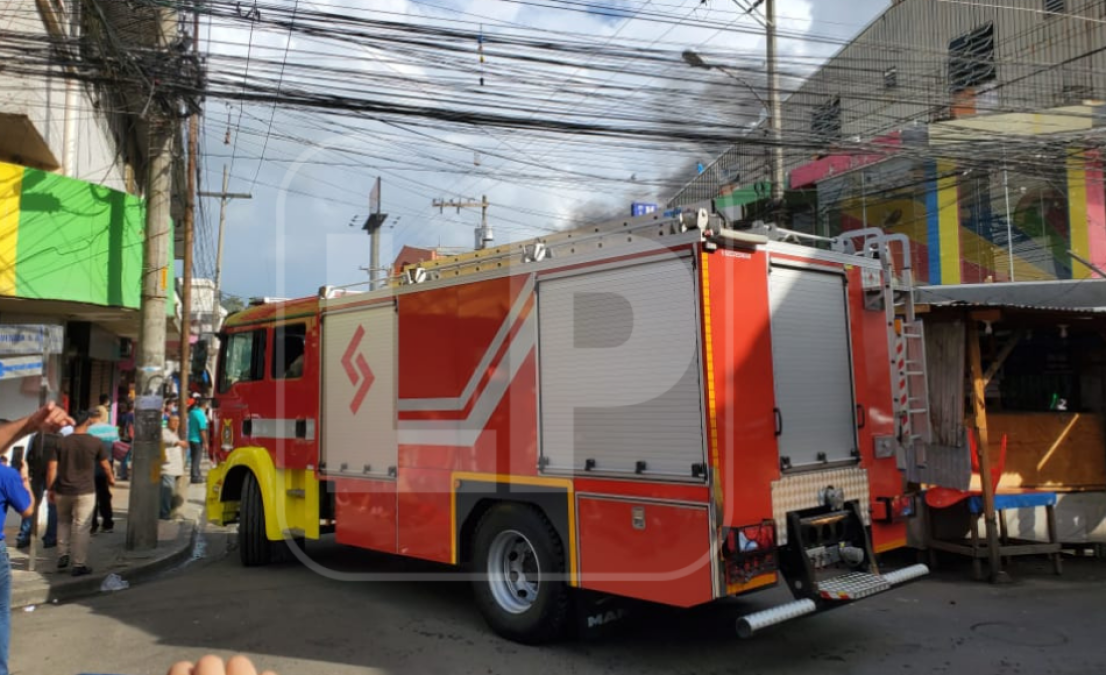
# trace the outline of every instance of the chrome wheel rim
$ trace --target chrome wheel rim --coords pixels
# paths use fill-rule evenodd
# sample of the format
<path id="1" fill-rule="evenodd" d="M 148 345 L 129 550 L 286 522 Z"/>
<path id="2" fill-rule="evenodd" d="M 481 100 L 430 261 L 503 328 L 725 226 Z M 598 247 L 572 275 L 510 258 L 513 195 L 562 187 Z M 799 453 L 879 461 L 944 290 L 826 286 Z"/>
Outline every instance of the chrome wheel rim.
<path id="1" fill-rule="evenodd" d="M 540 586 L 540 568 L 536 552 L 533 546 L 525 536 L 514 530 L 506 530 L 497 535 L 490 546 L 487 566 L 488 582 L 494 599 L 501 608 L 513 614 L 525 613 L 537 599 Z"/>

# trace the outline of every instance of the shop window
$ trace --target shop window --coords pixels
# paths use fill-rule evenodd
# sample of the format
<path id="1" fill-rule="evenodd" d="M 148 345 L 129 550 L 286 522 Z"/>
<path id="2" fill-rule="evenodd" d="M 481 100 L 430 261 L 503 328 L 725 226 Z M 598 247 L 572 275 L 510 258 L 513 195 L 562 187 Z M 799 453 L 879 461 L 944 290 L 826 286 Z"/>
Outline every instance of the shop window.
<path id="1" fill-rule="evenodd" d="M 273 379 L 292 379 L 302 377 L 305 355 L 306 333 L 306 324 L 301 323 L 281 326 L 274 329 L 274 345 L 271 375 Z"/>
<path id="2" fill-rule="evenodd" d="M 950 41 L 948 69 L 950 91 L 955 94 L 974 88 L 996 79 L 996 72 L 994 42 L 994 23 L 988 23 Z"/>
<path id="3" fill-rule="evenodd" d="M 257 381 L 264 378 L 265 350 L 265 330 L 251 331 L 231 334 L 224 343 L 222 359 L 223 366 L 220 376 L 220 392 L 226 392 L 233 385 L 244 382 Z"/>

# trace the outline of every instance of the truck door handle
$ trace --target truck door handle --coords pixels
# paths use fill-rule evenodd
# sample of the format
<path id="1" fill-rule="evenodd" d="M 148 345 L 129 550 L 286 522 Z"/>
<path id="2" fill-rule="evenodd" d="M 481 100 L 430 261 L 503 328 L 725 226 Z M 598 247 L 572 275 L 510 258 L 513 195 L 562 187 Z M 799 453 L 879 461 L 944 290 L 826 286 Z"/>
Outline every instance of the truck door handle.
<path id="1" fill-rule="evenodd" d="M 863 405 L 858 403 L 856 404 L 857 420 L 857 429 L 863 429 L 866 425 L 866 410 Z"/>
<path id="2" fill-rule="evenodd" d="M 782 435 L 783 431 L 783 424 L 782 413 L 778 407 L 774 408 L 775 428 L 775 436 L 778 437 Z"/>

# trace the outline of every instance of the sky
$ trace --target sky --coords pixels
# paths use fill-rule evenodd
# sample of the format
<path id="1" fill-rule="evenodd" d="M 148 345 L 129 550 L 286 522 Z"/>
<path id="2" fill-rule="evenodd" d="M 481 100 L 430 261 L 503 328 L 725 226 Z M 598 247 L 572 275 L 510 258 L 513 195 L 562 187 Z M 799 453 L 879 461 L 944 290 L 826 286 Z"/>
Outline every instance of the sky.
<path id="1" fill-rule="evenodd" d="M 526 239 L 602 216 L 629 215 L 631 201 L 661 202 L 694 175 L 696 163 L 708 163 L 722 148 L 691 144 L 650 151 L 597 139 L 541 137 L 527 131 L 492 128 L 398 126 L 360 118 L 333 119 L 319 112 L 208 100 L 203 123 L 202 191 L 218 191 L 224 165 L 230 170 L 229 192 L 251 194 L 253 199 L 228 202 L 222 275 L 224 293 L 241 297 L 299 297 L 316 293 L 321 286 L 361 283 L 368 279 L 369 242 L 360 225 L 369 212 L 369 193 L 377 176 L 382 180 L 381 210 L 389 215 L 383 234 L 382 262 L 389 265 L 402 245 L 472 249 L 480 209 L 438 210 L 431 201 L 489 198 L 489 220 L 498 243 Z M 541 30 L 553 42 L 566 33 L 603 45 L 618 43 L 738 54 L 755 70 L 765 47 L 753 17 L 740 15 L 731 0 L 595 0 L 587 14 L 499 0 L 300 0 L 299 6 L 429 25 L 479 24 L 486 37 L 523 27 Z M 757 108 L 746 89 L 714 70 L 702 76 L 680 61 L 651 70 L 649 76 L 590 72 L 585 58 L 560 68 L 536 68 L 525 114 L 546 115 L 563 105 L 592 105 L 606 90 L 622 92 L 596 109 L 614 115 L 630 110 L 648 110 L 664 116 L 664 102 L 646 101 L 635 91 L 667 83 L 674 88 L 704 86 L 718 104 L 694 111 L 674 105 L 664 124 L 695 125 L 697 116 L 726 116 L 730 111 Z M 250 30 L 245 22 L 226 23 L 216 20 L 200 32 L 215 61 L 222 55 L 236 58 L 243 84 L 252 78 L 241 57 L 266 54 L 291 63 L 354 64 L 372 76 L 398 78 L 420 96 L 459 90 L 480 92 L 474 74 L 457 78 L 424 59 L 411 59 L 400 50 L 317 42 L 305 37 Z M 888 5 L 888 0 L 777 0 L 780 26 L 791 38 L 779 41 L 781 54 L 820 58 L 830 55 L 837 47 L 801 39 L 804 35 L 850 39 Z M 197 233 L 197 277 L 214 276 L 219 200 L 204 198 Z M 489 56 L 485 88 L 504 87 L 506 77 Z M 726 21 L 733 31 L 687 24 L 698 18 Z M 672 17 L 669 22 L 641 21 L 639 13 Z M 470 72 L 480 68 L 474 44 Z M 281 80 L 284 87 L 309 85 Z"/>

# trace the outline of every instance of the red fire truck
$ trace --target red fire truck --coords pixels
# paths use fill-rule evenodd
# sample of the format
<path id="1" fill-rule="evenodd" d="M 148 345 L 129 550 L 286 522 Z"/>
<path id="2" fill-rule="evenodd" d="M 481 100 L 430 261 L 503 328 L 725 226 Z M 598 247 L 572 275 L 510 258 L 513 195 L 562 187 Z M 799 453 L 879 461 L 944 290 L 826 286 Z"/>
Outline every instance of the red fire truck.
<path id="1" fill-rule="evenodd" d="M 227 318 L 221 341 L 215 399 L 214 460 L 207 496 L 209 518 L 220 524 L 237 522 L 241 560 L 247 566 L 266 564 L 279 547 L 331 533 L 340 544 L 469 567 L 480 611 L 497 634 L 528 644 L 556 639 L 573 623 L 579 598 L 622 597 L 686 607 L 785 583 L 796 600 L 744 617 L 737 626 L 743 634 L 842 602 L 858 599 L 927 573 L 921 564 L 887 573 L 877 569 L 876 554 L 906 545 L 905 521 L 913 509 L 901 472 L 911 447 L 925 442 L 928 425 L 920 333 L 911 302 L 908 242 L 870 229 L 827 240 L 765 226 L 734 230 L 708 209 L 679 209 L 408 266 L 401 277 L 364 292 L 324 287 L 316 297 L 257 304 Z M 582 619 L 601 625 L 610 615 L 585 613 Z"/>

